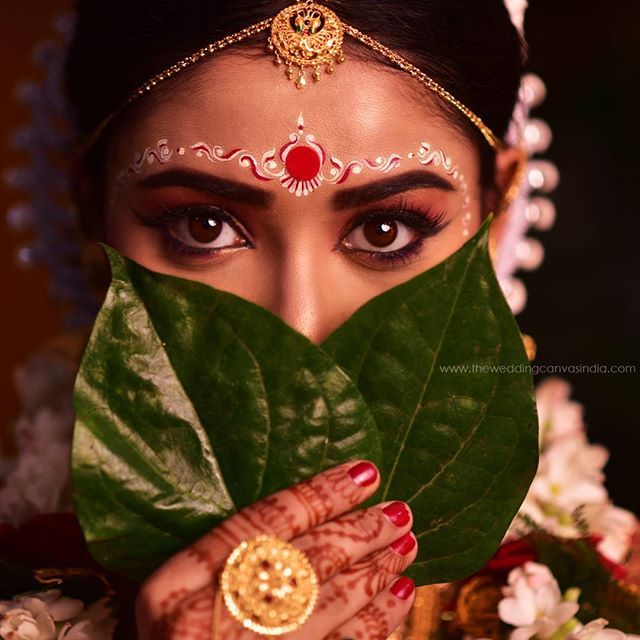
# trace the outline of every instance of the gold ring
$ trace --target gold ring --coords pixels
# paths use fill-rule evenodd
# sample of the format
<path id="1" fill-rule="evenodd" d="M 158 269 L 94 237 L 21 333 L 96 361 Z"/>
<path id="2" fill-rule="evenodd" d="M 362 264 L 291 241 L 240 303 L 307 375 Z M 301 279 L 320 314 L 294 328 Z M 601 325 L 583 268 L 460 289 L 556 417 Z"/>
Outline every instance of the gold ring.
<path id="1" fill-rule="evenodd" d="M 230 553 L 220 578 L 220 586 L 226 606 L 234 617 L 246 628 L 263 635 L 280 635 L 297 629 L 305 622 L 315 607 L 319 590 L 318 576 L 306 555 L 288 542 L 266 535 L 262 535 L 241 543 Z"/>

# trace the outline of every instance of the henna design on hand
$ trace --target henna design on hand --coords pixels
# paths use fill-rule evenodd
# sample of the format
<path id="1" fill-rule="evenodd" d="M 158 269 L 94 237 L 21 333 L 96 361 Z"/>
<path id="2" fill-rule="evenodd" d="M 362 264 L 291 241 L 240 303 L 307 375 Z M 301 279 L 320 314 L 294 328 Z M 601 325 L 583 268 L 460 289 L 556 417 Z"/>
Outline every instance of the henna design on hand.
<path id="1" fill-rule="evenodd" d="M 157 639 L 186 640 L 209 640 L 211 633 L 211 618 L 213 611 L 214 588 L 209 586 L 195 591 L 190 591 L 186 589 L 179 589 L 170 593 L 159 605 L 160 614 L 152 628 L 153 633 L 152 637 Z"/>
<path id="2" fill-rule="evenodd" d="M 358 615 L 364 626 L 364 638 L 373 639 L 373 638 L 382 640 L 387 638 L 390 632 L 388 628 L 387 616 L 384 611 L 374 604 L 368 604 Z"/>
<path id="3" fill-rule="evenodd" d="M 358 564 L 359 572 L 348 568 L 353 558 L 344 542 L 350 540 L 357 543 L 369 542 L 379 535 L 383 525 L 382 518 L 373 512 L 345 515 L 339 524 L 327 522 L 323 531 L 314 531 L 314 527 L 325 522 L 334 515 L 347 512 L 363 499 L 363 490 L 349 477 L 346 467 L 342 465 L 291 488 L 272 495 L 240 511 L 185 550 L 177 566 L 184 571 L 184 559 L 190 559 L 205 568 L 206 584 L 172 590 L 154 607 L 155 611 L 149 632 L 154 640 L 210 640 L 217 580 L 217 576 L 230 552 L 242 541 L 262 533 L 273 535 L 288 541 L 302 533 L 311 533 L 310 543 L 305 550 L 320 576 L 331 576 L 346 571 L 354 578 L 333 592 L 332 599 L 348 602 L 348 590 L 364 579 L 366 592 L 377 587 L 374 574 L 380 574 L 380 566 L 374 562 L 363 572 L 363 564 Z M 226 640 L 250 640 L 256 635 L 243 628 L 224 607 L 220 619 L 220 636 Z M 171 567 L 167 567 L 167 571 L 159 577 L 159 586 L 171 575 Z"/>
<path id="4" fill-rule="evenodd" d="M 330 577 L 339 573 L 349 566 L 352 561 L 352 556 L 345 549 L 329 542 L 324 544 L 316 544 L 304 551 L 315 570 L 318 576 L 319 581 L 323 582 Z"/>
<path id="5" fill-rule="evenodd" d="M 378 508 L 375 507 L 343 516 L 336 522 L 328 522 L 323 526 L 308 532 L 309 537 L 317 540 L 325 536 L 333 536 L 342 540 L 348 540 L 357 543 L 367 543 L 377 538 L 381 533 L 384 526 L 383 517 Z"/>
<path id="6" fill-rule="evenodd" d="M 350 630 L 350 638 L 357 640 L 386 640 L 390 634 L 386 615 L 378 606 L 370 603 L 358 613 L 357 628 Z M 347 640 L 340 630 L 336 630 L 329 635 L 325 640 Z"/>

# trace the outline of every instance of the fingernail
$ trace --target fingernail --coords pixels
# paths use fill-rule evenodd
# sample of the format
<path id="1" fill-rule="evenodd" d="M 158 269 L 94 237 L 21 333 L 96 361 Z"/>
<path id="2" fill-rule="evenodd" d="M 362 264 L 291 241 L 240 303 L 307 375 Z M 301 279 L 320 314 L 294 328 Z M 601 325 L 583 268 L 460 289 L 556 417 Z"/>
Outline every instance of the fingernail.
<path id="1" fill-rule="evenodd" d="M 406 533 L 406 534 L 399 538 L 389 545 L 392 550 L 400 555 L 405 556 L 415 547 L 416 543 L 415 539 L 410 532 Z"/>
<path id="2" fill-rule="evenodd" d="M 372 463 L 367 461 L 364 461 L 357 464 L 348 470 L 348 474 L 357 485 L 362 486 L 367 486 L 373 483 L 377 479 L 378 473 L 376 466 Z"/>
<path id="3" fill-rule="evenodd" d="M 382 509 L 382 511 L 393 524 L 399 527 L 406 525 L 410 520 L 410 513 L 404 502 L 393 502 Z"/>
<path id="4" fill-rule="evenodd" d="M 401 577 L 392 585 L 390 589 L 391 593 L 400 599 L 405 600 L 409 598 L 412 594 L 415 588 L 414 583 L 410 578 L 405 577 Z"/>

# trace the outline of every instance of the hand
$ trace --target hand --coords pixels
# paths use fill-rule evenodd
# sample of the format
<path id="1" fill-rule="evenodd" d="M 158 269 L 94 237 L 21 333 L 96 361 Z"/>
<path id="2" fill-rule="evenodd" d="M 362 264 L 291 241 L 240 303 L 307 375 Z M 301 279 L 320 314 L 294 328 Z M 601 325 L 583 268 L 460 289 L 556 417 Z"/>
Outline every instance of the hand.
<path id="1" fill-rule="evenodd" d="M 236 513 L 191 546 L 170 559 L 150 576 L 141 587 L 136 604 L 136 620 L 140 640 L 210 640 L 214 600 L 216 593 L 215 579 L 233 548 L 242 541 L 265 533 L 289 542 L 305 552 L 317 572 L 320 583 L 319 597 L 314 611 L 300 629 L 281 636 L 289 640 L 341 640 L 349 638 L 365 638 L 369 640 L 385 640 L 409 612 L 414 598 L 414 588 L 411 579 L 397 576 L 416 558 L 417 542 L 411 531 L 412 515 L 407 505 L 400 502 L 384 502 L 369 508 L 352 511 L 354 507 L 375 493 L 380 481 L 378 470 L 371 462 L 363 461 L 339 465 L 294 486 L 276 493 Z M 247 640 L 262 637 L 242 627 L 222 604 L 217 637 L 227 640 Z"/>

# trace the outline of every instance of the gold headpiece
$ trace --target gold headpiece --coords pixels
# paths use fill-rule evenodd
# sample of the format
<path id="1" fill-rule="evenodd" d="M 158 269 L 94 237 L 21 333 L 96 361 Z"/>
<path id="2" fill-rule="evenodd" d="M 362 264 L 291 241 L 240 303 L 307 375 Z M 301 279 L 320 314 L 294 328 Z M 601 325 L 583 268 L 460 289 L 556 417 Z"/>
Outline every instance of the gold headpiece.
<path id="1" fill-rule="evenodd" d="M 497 150 L 502 147 L 502 143 L 481 118 L 430 77 L 401 56 L 379 42 L 340 20 L 332 10 L 311 0 L 301 0 L 281 10 L 274 18 L 269 18 L 203 47 L 155 76 L 141 86 L 117 109 L 113 112 L 92 132 L 87 141 L 87 146 L 91 145 L 114 119 L 135 100 L 151 91 L 160 84 L 185 69 L 219 51 L 269 29 L 268 49 L 274 53 L 276 65 L 286 64 L 286 75 L 295 81 L 296 88 L 302 89 L 307 85 L 306 68 L 311 66 L 313 79 L 318 82 L 321 77 L 320 66 L 325 65 L 325 71 L 330 74 L 335 71 L 335 64 L 344 61 L 342 46 L 345 33 L 367 46 L 416 79 L 459 111 L 478 129 L 491 147 Z"/>

